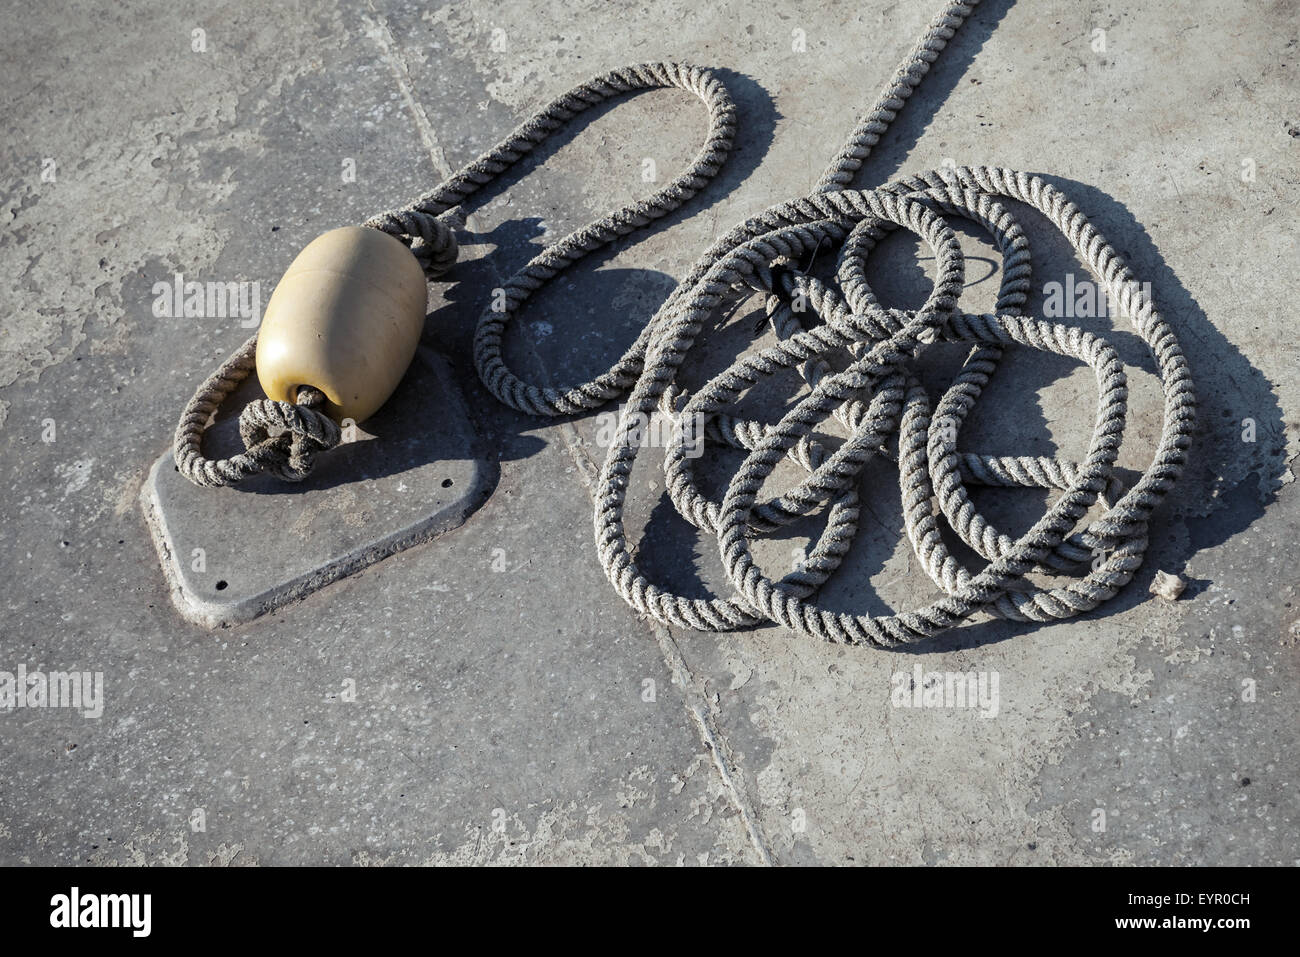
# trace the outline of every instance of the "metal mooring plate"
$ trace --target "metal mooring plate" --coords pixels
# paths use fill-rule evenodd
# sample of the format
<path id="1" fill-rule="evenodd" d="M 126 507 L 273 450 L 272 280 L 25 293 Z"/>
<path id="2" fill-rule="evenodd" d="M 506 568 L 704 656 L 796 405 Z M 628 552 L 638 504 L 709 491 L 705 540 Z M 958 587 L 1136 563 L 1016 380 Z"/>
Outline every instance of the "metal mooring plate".
<path id="1" fill-rule="evenodd" d="M 142 489 L 140 501 L 176 605 L 183 617 L 211 628 L 250 620 L 395 553 L 459 526 L 486 500 L 495 482 L 495 472 L 482 457 L 463 397 L 443 359 L 422 347 L 397 392 L 375 416 L 356 429 L 355 439 L 318 456 L 313 474 L 303 483 L 287 483 L 260 475 L 231 488 L 198 488 L 179 474 L 169 451 L 154 464 Z M 204 454 L 223 457 L 241 451 L 237 409 L 261 393 L 254 378 L 223 404 L 224 415 L 205 434 Z"/>

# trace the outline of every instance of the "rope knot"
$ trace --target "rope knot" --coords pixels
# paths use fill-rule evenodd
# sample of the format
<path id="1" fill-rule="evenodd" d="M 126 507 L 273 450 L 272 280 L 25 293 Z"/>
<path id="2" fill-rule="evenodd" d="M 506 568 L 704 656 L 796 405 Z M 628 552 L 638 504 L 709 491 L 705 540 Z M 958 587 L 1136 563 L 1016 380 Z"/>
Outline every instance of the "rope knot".
<path id="1" fill-rule="evenodd" d="M 298 404 L 266 399 L 252 401 L 242 410 L 239 420 L 240 434 L 248 455 L 261 469 L 287 481 L 301 481 L 310 473 L 317 453 L 335 447 L 341 439 L 340 427 L 318 408 L 324 405 L 325 396 L 314 388 L 304 387 L 298 393 Z"/>

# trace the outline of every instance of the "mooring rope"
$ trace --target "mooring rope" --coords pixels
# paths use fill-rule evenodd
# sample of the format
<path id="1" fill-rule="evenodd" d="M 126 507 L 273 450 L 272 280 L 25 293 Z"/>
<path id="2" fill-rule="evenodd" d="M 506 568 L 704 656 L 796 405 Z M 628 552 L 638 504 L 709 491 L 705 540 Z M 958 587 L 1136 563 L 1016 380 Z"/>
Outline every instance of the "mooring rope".
<path id="1" fill-rule="evenodd" d="M 735 134 L 735 107 L 720 80 L 705 69 L 663 62 L 621 68 L 585 83 L 544 107 L 500 143 L 419 200 L 366 222 L 408 243 L 430 277 L 444 274 L 457 260 L 454 224 L 447 216 L 587 108 L 630 91 L 673 86 L 696 93 L 710 111 L 709 137 L 688 169 L 655 195 L 612 212 L 544 249 L 504 285 L 504 299 L 481 314 L 474 339 L 474 363 L 489 392 L 513 408 L 538 416 L 571 416 L 628 396 L 598 482 L 595 533 L 600 561 L 615 589 L 632 607 L 665 623 L 705 630 L 729 630 L 768 621 L 825 641 L 892 646 L 932 636 L 981 612 L 1015 620 L 1060 620 L 1094 609 L 1128 584 L 1144 558 L 1150 516 L 1182 472 L 1195 422 L 1195 398 L 1188 364 L 1173 331 L 1117 252 L 1063 193 L 1031 173 L 984 166 L 932 170 L 866 190 L 848 189 L 852 179 L 978 0 L 946 4 L 808 195 L 771 208 L 733 228 L 702 256 L 615 365 L 592 381 L 564 388 L 539 387 L 515 375 L 502 355 L 504 332 L 530 296 L 574 262 L 680 207 L 718 174 Z M 1164 394 L 1164 426 L 1150 466 L 1127 492 L 1112 474 L 1128 411 L 1126 377 L 1115 349 L 1097 335 L 1022 315 L 1030 284 L 1030 244 L 1001 197 L 1033 206 L 1060 230 L 1152 351 Z M 1093 368 L 1099 387 L 1098 411 L 1088 453 L 1080 463 L 1047 457 L 982 455 L 955 449 L 958 433 L 1010 344 L 1076 358 Z M 339 428 L 321 412 L 321 393 L 304 389 L 296 404 L 263 400 L 246 405 L 239 419 L 246 452 L 216 462 L 201 456 L 201 435 L 221 402 L 253 371 L 254 336 L 202 385 L 182 414 L 173 446 L 178 470 L 199 485 L 226 485 L 263 470 L 294 481 L 308 474 L 315 454 L 339 442 Z M 944 596 L 927 606 L 887 617 L 847 615 L 817 605 L 817 590 L 839 566 L 858 531 L 858 474 L 872 455 L 897 458 L 906 531 L 917 557 Z M 643 442 L 642 427 L 657 412 L 675 424 L 664 456 L 668 494 L 684 519 L 716 536 L 734 596 L 704 599 L 682 596 L 650 581 L 632 556 L 623 517 L 629 477 Z M 761 294 L 777 345 L 743 356 L 692 395 L 677 381 L 678 371 L 708 318 L 722 305 Z M 882 237 L 900 227 L 917 235 L 935 254 L 938 278 L 926 303 L 917 311 L 883 308 L 866 282 L 865 262 Z M 987 231 L 1001 251 L 1004 266 L 994 314 L 971 315 L 957 309 L 964 282 L 964 259 L 946 216 L 968 219 Z M 1013 539 L 974 509 L 967 484 L 1056 489 L 1061 495 L 1025 534 Z M 777 580 L 759 569 L 750 540 L 814 513 L 829 505 L 825 528 L 800 567 Z M 740 395 L 764 379 L 795 368 L 810 389 L 775 425 L 744 419 L 731 413 Z M 717 442 L 749 453 L 718 503 L 701 493 L 692 469 L 703 442 Z M 938 341 L 971 345 L 961 371 L 934 407 L 916 372 L 925 349 Z M 788 457 L 810 472 L 799 485 L 761 503 L 757 494 L 780 461 Z M 936 506 L 958 537 L 989 563 L 974 575 L 950 553 L 940 534 Z M 822 282 L 797 265 L 818 250 L 839 246 L 834 281 Z M 813 432 L 832 417 L 848 435 L 833 452 L 813 439 Z M 1042 587 L 1026 577 L 1031 571 L 1065 578 L 1065 584 Z M 1106 511 L 1078 532 L 1074 530 L 1099 497 Z M 847 356 L 847 368 L 832 371 L 831 355 Z M 897 456 L 885 445 L 897 433 Z"/>

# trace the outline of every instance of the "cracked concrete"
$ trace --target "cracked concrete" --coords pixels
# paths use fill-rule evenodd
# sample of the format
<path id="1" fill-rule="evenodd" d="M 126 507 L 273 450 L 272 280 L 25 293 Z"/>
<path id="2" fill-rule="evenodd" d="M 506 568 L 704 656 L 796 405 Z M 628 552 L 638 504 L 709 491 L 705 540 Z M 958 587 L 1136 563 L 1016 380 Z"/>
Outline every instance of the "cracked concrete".
<path id="1" fill-rule="evenodd" d="M 567 383 L 604 371 L 711 240 L 739 219 L 804 191 L 932 13 L 933 4 L 648 4 L 324 3 L 280 8 L 129 0 L 111 7 L 58 1 L 15 21 L 4 37 L 0 261 L 12 279 L 0 292 L 0 482 L 4 483 L 0 667 L 104 673 L 104 717 L 47 707 L 0 711 L 0 862 L 193 865 L 502 863 L 1292 864 L 1300 860 L 1295 708 L 1300 582 L 1291 557 L 1300 517 L 1291 467 L 1300 446 L 1294 339 L 1287 323 L 1300 196 L 1297 8 L 1285 0 L 1245 15 L 1217 4 L 985 3 L 951 45 L 858 178 L 865 185 L 951 160 L 1036 170 L 1067 191 L 1125 256 L 1174 323 L 1196 373 L 1202 417 L 1190 469 L 1160 514 L 1144 570 L 1115 602 L 1084 618 L 1043 628 L 983 621 L 901 654 L 808 645 L 775 628 L 706 636 L 644 622 L 618 599 L 597 564 L 591 533 L 591 483 L 603 457 L 597 417 L 544 423 L 499 407 L 477 382 L 467 355 L 483 297 L 548 241 L 645 192 L 645 160 L 666 177 L 690 159 L 706 123 L 691 96 L 657 91 L 599 109 L 581 131 L 508 178 L 467 222 L 453 283 L 434 283 L 424 342 L 448 358 L 500 474 L 490 498 L 464 525 L 250 623 L 209 632 L 173 609 L 136 498 L 192 388 L 247 335 L 236 319 L 155 317 L 153 285 L 173 278 L 261 284 L 262 303 L 295 253 L 319 233 L 404 202 L 492 144 L 528 112 L 581 79 L 624 62 L 674 58 L 719 68 L 741 109 L 738 147 L 717 181 L 677 214 L 538 294 L 509 338 L 508 358 L 534 378 Z M 963 447 L 1007 454 L 1077 453 L 1094 392 L 1087 370 L 1011 351 L 962 438 Z M 913 606 L 933 592 L 904 541 L 894 469 L 878 462 L 864 474 L 864 525 L 848 561 L 823 593 L 828 606 L 861 611 Z M 646 569 L 680 590 L 702 595 L 724 583 L 715 548 L 663 505 L 661 471 L 638 462 L 629 516 Z M 1128 365 L 1132 403 L 1121 467 L 1138 470 L 1160 423 L 1158 388 L 1136 338 L 1103 315 L 1067 320 L 1108 336 Z M 891 688 L 919 662 L 924 671 L 997 673 L 1000 709 L 895 707 Z M 933 269 L 901 236 L 884 243 L 870 268 L 884 302 L 919 303 Z M 699 382 L 751 346 L 756 302 L 713 329 L 687 373 Z M 1037 288 L 1085 270 L 1052 232 L 1026 214 Z M 1024 529 L 1047 499 L 1030 491 L 976 490 L 975 501 L 1012 532 Z M 989 244 L 964 231 L 971 309 L 993 302 Z M 815 529 L 797 527 L 755 549 L 768 568 L 785 567 Z M 1157 568 L 1184 574 L 1190 585 L 1175 603 L 1146 593 Z M 702 470 L 715 493 L 731 457 L 708 454 Z"/>

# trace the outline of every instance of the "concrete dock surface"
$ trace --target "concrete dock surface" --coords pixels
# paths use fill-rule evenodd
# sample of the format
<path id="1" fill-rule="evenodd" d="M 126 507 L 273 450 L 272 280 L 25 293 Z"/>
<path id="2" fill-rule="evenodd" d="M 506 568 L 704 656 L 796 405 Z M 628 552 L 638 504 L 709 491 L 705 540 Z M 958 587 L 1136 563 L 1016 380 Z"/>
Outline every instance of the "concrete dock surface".
<path id="1" fill-rule="evenodd" d="M 615 361 L 710 242 L 743 218 L 806 192 L 935 12 L 935 0 L 859 3 L 511 2 L 55 3 L 14 16 L 0 41 L 3 141 L 0 332 L 0 673 L 84 673 L 81 708 L 27 702 L 0 710 L 0 864 L 1007 864 L 1292 864 L 1300 862 L 1298 502 L 1291 462 L 1300 449 L 1300 387 L 1292 312 L 1300 250 L 1300 7 L 1296 4 L 984 2 L 957 35 L 858 176 L 862 187 L 952 163 L 1031 170 L 1066 192 L 1125 257 L 1173 324 L 1196 377 L 1200 421 L 1186 472 L 1156 515 L 1144 567 L 1118 597 L 1085 616 L 1047 625 L 981 619 L 901 652 L 815 644 L 774 626 L 711 635 L 649 621 L 620 600 L 596 561 L 592 490 L 605 454 L 600 416 L 539 420 L 501 406 L 478 381 L 471 358 L 474 323 L 494 289 L 549 242 L 671 179 L 703 142 L 708 115 L 689 93 L 656 90 L 607 104 L 493 191 L 462 231 L 461 262 L 431 289 L 424 344 L 446 361 L 492 479 L 462 524 L 249 621 L 210 629 L 178 612 L 140 505 L 141 489 L 194 388 L 249 335 L 248 313 L 192 316 L 158 303 L 160 282 L 234 283 L 262 306 L 292 258 L 318 234 L 409 201 L 491 146 L 538 107 L 586 78 L 626 63 L 674 59 L 717 69 L 740 109 L 736 149 L 716 181 L 674 215 L 565 274 L 529 303 L 508 337 L 508 358 L 537 382 L 583 382 Z M 1082 456 L 1092 424 L 1097 386 L 1085 365 L 1012 348 L 960 441 L 986 454 Z M 1079 305 L 1088 270 L 1048 222 L 1018 207 L 1035 256 L 1030 315 L 1055 311 L 1116 345 L 1129 373 L 1130 415 L 1119 466 L 1132 479 L 1150 459 L 1163 411 L 1153 363 L 1127 320 Z M 937 598 L 903 531 L 896 466 L 876 460 L 864 471 L 859 538 L 820 599 L 834 610 L 883 615 Z M 676 516 L 653 448 L 637 460 L 628 515 L 640 562 L 659 582 L 693 597 L 730 593 L 715 540 Z M 929 292 L 934 256 L 902 234 L 884 242 L 868 268 L 883 302 L 915 309 Z M 381 523 L 362 487 L 343 481 L 284 503 L 285 529 Z M 771 338 L 755 298 L 706 333 L 693 372 L 700 382 Z M 969 311 L 992 309 L 999 259 L 985 236 L 962 228 Z M 1020 535 L 1050 500 L 1040 491 L 977 489 L 974 500 Z M 257 528 L 231 515 L 230 567 L 274 559 Z M 808 545 L 802 525 L 755 546 L 773 569 Z M 973 676 L 981 693 L 961 707 L 923 693 L 948 675 Z M 716 496 L 740 460 L 726 452 L 700 466 Z M 1176 601 L 1148 593 L 1158 570 L 1187 580 Z M 757 397 L 782 410 L 795 392 Z"/>

